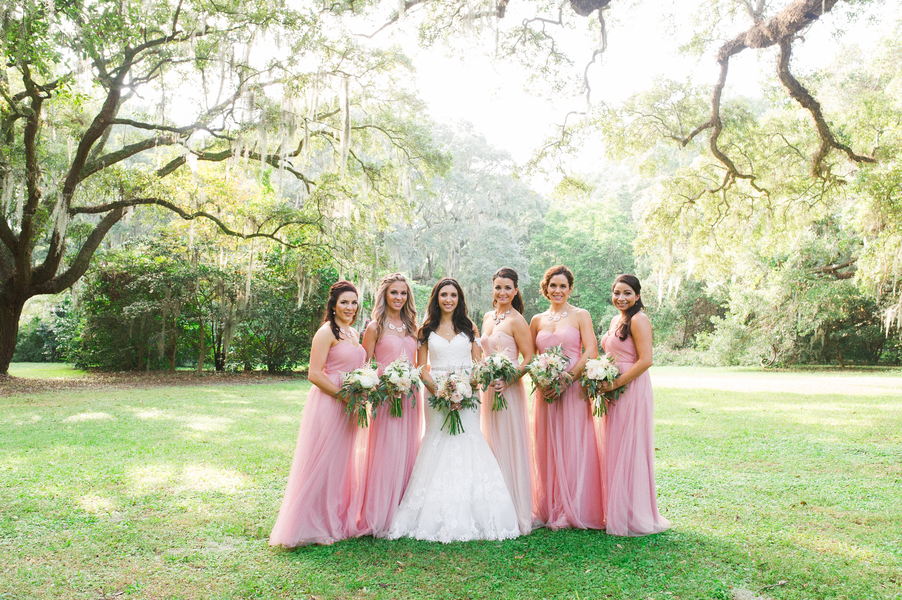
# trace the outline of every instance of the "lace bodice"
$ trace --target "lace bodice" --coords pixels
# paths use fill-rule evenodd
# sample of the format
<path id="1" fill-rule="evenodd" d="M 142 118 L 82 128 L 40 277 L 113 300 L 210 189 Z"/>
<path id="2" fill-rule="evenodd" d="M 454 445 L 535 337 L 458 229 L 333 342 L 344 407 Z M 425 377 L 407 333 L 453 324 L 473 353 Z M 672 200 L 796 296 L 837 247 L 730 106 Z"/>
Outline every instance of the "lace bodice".
<path id="1" fill-rule="evenodd" d="M 450 340 L 446 340 L 432 331 L 428 339 L 430 364 L 432 372 L 448 372 L 460 369 L 470 369 L 472 365 L 472 345 L 465 333 L 459 333 Z"/>

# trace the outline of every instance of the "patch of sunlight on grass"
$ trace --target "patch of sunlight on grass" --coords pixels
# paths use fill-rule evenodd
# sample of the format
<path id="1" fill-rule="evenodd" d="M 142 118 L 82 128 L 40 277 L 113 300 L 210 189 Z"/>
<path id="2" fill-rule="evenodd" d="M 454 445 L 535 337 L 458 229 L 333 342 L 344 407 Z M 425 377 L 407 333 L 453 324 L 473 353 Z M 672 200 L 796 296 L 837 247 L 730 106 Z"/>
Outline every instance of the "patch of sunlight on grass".
<path id="1" fill-rule="evenodd" d="M 163 490 L 167 490 L 177 494 L 190 491 L 201 492 L 218 492 L 228 494 L 235 493 L 246 486 L 248 478 L 239 472 L 232 470 L 201 465 L 189 465 L 179 470 L 169 465 L 145 465 L 131 470 L 129 477 L 135 490 L 142 493 Z"/>
<path id="2" fill-rule="evenodd" d="M 817 534 L 813 536 L 807 535 L 792 536 L 793 543 L 801 547 L 806 547 L 820 554 L 825 554 L 844 558 L 857 561 L 873 561 L 876 555 L 872 549 L 863 547 L 828 536 Z"/>
<path id="3" fill-rule="evenodd" d="M 218 417 L 207 415 L 199 415 L 195 414 L 181 415 L 175 414 L 171 411 L 165 411 L 156 408 L 152 409 L 134 410 L 135 417 L 144 420 L 164 420 L 184 423 L 188 429 L 205 432 L 225 432 L 235 423 L 234 419 L 227 417 Z"/>
<path id="4" fill-rule="evenodd" d="M 20 427 L 22 426 L 31 425 L 38 423 L 42 421 L 42 416 L 35 414 L 30 415 L 22 415 L 17 418 L 13 417 L 0 422 L 4 422 L 4 424 L 9 424 Z"/>
<path id="5" fill-rule="evenodd" d="M 76 423 L 88 421 L 109 420 L 115 419 L 112 415 L 104 412 L 85 412 L 69 416 L 61 421 L 64 423 Z"/>
<path id="6" fill-rule="evenodd" d="M 223 432 L 228 430 L 229 426 L 235 422 L 234 419 L 223 417 L 199 416 L 191 416 L 186 419 L 186 424 L 188 428 L 196 431 L 211 432 Z"/>
<path id="7" fill-rule="evenodd" d="M 234 493 L 246 486 L 248 478 L 239 472 L 226 469 L 195 465 L 186 467 L 183 471 L 182 484 L 175 489 L 179 491 L 214 491 L 224 493 Z"/>
<path id="8" fill-rule="evenodd" d="M 117 507 L 116 503 L 108 498 L 93 494 L 89 494 L 80 498 L 78 501 L 80 508 L 86 512 L 93 514 L 112 513 Z"/>
<path id="9" fill-rule="evenodd" d="M 219 400 L 214 403 L 223 404 L 251 404 L 251 402 L 246 400 Z"/>
<path id="10" fill-rule="evenodd" d="M 11 363 L 9 369 L 9 374 L 15 377 L 37 379 L 59 378 L 60 379 L 81 379 L 91 376 L 89 372 L 79 370 L 65 363 Z"/>

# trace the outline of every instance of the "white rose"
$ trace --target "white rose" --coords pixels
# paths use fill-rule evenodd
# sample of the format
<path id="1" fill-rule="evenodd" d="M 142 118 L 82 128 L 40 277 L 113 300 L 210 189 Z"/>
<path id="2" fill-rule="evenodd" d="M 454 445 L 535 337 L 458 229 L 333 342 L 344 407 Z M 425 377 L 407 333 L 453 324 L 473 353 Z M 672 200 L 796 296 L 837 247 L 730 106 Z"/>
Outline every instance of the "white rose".
<path id="1" fill-rule="evenodd" d="M 375 378 L 367 374 L 361 374 L 357 381 L 361 387 L 368 389 L 373 388 L 376 382 Z"/>
<path id="2" fill-rule="evenodd" d="M 470 385 L 465 382 L 458 382 L 455 387 L 455 390 L 457 394 L 463 397 L 468 397 L 472 395 L 472 391 Z"/>

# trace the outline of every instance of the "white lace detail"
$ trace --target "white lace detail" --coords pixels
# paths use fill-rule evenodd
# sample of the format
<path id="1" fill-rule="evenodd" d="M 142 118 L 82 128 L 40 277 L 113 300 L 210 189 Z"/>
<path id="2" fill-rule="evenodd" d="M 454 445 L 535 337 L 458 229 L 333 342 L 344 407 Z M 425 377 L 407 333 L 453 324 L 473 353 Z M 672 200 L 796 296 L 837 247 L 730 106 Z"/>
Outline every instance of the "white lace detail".
<path id="1" fill-rule="evenodd" d="M 386 538 L 393 539 L 405 536 L 423 540 L 446 542 L 485 539 L 493 540 L 510 539 L 520 535 L 516 511 L 496 460 L 480 430 L 478 410 L 461 411 L 464 433 L 454 436 L 440 430 L 444 419 L 443 414 L 426 406 L 426 430 L 409 483 Z M 429 353 L 433 373 L 442 373 L 471 366 L 471 344 L 467 336 L 462 333 L 447 341 L 438 336 L 429 336 Z"/>

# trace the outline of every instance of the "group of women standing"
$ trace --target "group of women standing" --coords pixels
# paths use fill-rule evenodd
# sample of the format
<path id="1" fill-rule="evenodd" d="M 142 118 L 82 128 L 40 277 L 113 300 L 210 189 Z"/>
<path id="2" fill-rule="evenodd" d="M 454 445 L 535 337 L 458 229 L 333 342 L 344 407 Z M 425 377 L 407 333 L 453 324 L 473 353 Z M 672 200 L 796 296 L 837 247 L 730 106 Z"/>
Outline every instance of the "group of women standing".
<path id="1" fill-rule="evenodd" d="M 653 399 L 648 371 L 651 364 L 651 325 L 642 310 L 640 281 L 629 274 L 616 278 L 611 297 L 619 312 L 602 338 L 603 349 L 615 355 L 621 375 L 604 389 L 628 387 L 603 418 L 594 418 L 584 389 L 577 381 L 587 362 L 599 353 L 589 312 L 568 304 L 574 285 L 573 273 L 562 265 L 547 270 L 540 286 L 551 307 L 526 323 L 516 271 L 504 267 L 493 276 L 493 310 L 485 315 L 481 333 L 468 317 L 463 290 L 453 278 L 442 279 L 434 286 L 422 324 L 418 328 L 412 291 L 402 274 L 387 275 L 381 282 L 371 320 L 361 340 L 352 326 L 357 317 L 358 294 L 350 282 L 341 281 L 331 287 L 325 322 L 313 338 L 308 379 L 314 384 L 307 398 L 286 491 L 269 544 L 290 547 L 325 543 L 365 535 L 394 539 L 402 537 L 448 542 L 481 539 L 506 539 L 529 533 L 534 527 L 604 529 L 611 535 L 644 535 L 663 531 L 671 525 L 658 513 L 654 480 Z M 509 385 L 497 380 L 484 394 L 480 410 L 460 410 L 464 432 L 454 436 L 440 429 L 445 415 L 427 405 L 421 392 L 406 400 L 401 418 L 380 410 L 365 430 L 345 416 L 345 405 L 336 399 L 342 376 L 374 358 L 381 370 L 401 355 L 422 368 L 422 380 L 430 396 L 440 375 L 470 367 L 474 361 L 502 350 L 518 366 L 522 377 L 533 355 L 561 345 L 574 381 L 553 403 L 544 401 L 553 391 L 538 389 L 531 403 L 521 378 Z M 508 408 L 493 412 L 491 399 L 496 390 L 504 394 Z"/>

